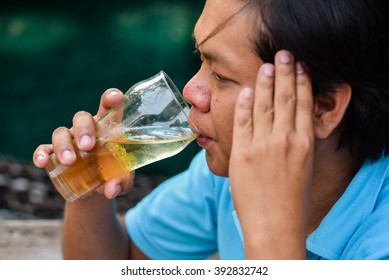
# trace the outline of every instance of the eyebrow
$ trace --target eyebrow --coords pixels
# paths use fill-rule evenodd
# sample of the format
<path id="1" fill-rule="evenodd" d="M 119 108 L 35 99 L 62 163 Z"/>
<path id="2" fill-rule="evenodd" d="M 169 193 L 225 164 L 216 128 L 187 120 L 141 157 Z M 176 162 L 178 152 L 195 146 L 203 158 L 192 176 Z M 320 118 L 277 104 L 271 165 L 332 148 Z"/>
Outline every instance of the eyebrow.
<path id="1" fill-rule="evenodd" d="M 192 32 L 192 38 L 194 42 L 195 46 L 195 48 L 194 53 L 198 53 L 204 58 L 209 61 L 214 62 L 225 63 L 229 60 L 224 56 L 220 55 L 217 54 L 204 51 L 203 52 L 199 50 L 199 48 L 207 39 L 202 42 L 199 45 L 194 34 L 194 32 Z"/>

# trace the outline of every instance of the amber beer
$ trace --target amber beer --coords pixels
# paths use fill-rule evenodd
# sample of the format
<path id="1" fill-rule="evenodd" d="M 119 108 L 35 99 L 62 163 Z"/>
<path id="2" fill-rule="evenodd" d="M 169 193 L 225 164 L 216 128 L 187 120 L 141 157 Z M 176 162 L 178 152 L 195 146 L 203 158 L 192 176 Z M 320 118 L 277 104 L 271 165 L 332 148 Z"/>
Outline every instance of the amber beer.
<path id="1" fill-rule="evenodd" d="M 135 169 L 155 161 L 169 157 L 178 153 L 186 147 L 195 137 L 191 130 L 187 128 L 183 128 L 155 127 L 149 127 L 133 128 L 124 132 L 124 133 L 111 139 L 97 140 L 95 148 L 89 152 L 77 152 L 77 159 L 75 163 L 69 167 L 59 164 L 54 153 L 52 156 L 49 164 L 46 169 L 53 183 L 61 194 L 71 202 L 91 190 L 95 189 L 102 185 L 109 180 L 123 175 Z"/>

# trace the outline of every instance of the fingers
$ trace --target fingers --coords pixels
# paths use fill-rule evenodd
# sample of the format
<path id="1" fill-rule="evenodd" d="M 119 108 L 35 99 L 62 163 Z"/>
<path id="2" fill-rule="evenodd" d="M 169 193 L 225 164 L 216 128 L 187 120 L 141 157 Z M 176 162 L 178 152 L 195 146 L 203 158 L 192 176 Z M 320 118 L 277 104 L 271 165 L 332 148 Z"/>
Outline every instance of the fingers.
<path id="1" fill-rule="evenodd" d="M 255 87 L 255 98 L 246 98 L 249 90 L 245 88 L 241 93 L 236 103 L 234 122 L 234 142 L 240 142 L 251 139 L 253 133 L 260 136 L 275 130 L 283 133 L 298 130 L 303 130 L 311 129 L 313 125 L 312 113 L 313 107 L 313 100 L 311 83 L 300 62 L 295 64 L 293 55 L 289 52 L 285 50 L 281 50 L 276 54 L 275 61 L 275 65 L 266 63 L 261 66 L 257 76 Z M 246 136 L 239 138 L 238 134 Z M 253 119 L 256 123 L 253 127 Z M 254 105 L 250 103 L 253 100 Z"/>
<path id="2" fill-rule="evenodd" d="M 296 72 L 297 76 L 296 79 L 297 87 L 296 89 L 297 93 L 296 116 L 296 123 L 295 125 L 296 131 L 305 131 L 313 134 L 313 100 L 312 87 L 311 82 L 308 76 L 303 67 L 302 63 L 298 62 L 296 65 Z"/>
<path id="3" fill-rule="evenodd" d="M 255 88 L 255 92 L 254 111 L 253 115 L 256 123 L 259 123 L 254 127 L 255 134 L 260 135 L 264 135 L 272 130 L 273 119 L 274 115 L 273 102 L 274 80 L 274 65 L 267 63 L 261 66 L 259 71 L 257 77 Z"/>
<path id="4" fill-rule="evenodd" d="M 72 164 L 76 161 L 76 153 L 72 142 L 73 138 L 73 137 L 69 129 L 65 127 L 59 127 L 53 132 L 52 136 L 53 150 L 59 162 L 63 164 L 68 166 Z"/>
<path id="5" fill-rule="evenodd" d="M 76 149 L 82 151 L 89 151 L 94 148 L 96 141 L 96 134 L 95 121 L 91 114 L 82 111 L 76 113 L 73 118 L 73 127 L 70 129 L 63 127 L 57 128 L 53 133 L 52 138 L 52 142 L 53 150 L 57 158 L 60 163 L 68 166 L 72 164 L 76 161 Z"/>
<path id="6" fill-rule="evenodd" d="M 45 144 L 38 146 L 33 155 L 33 162 L 36 167 L 41 168 L 45 168 L 48 164 L 50 155 L 54 152 L 59 162 L 65 165 L 70 165 L 75 162 L 76 156 L 72 142 L 72 136 L 69 129 L 65 127 L 61 127 L 56 129 L 53 133 L 52 138 L 53 144 Z"/>
<path id="7" fill-rule="evenodd" d="M 76 113 L 73 119 L 73 124 L 72 131 L 74 138 L 79 150 L 84 151 L 89 151 L 94 147 L 95 143 L 96 136 L 95 121 L 91 114 L 86 112 L 82 111 L 77 113 Z"/>
<path id="8" fill-rule="evenodd" d="M 96 134 L 95 121 L 90 113 L 82 111 L 76 113 L 73 118 L 73 127 L 69 129 L 65 127 L 60 127 L 54 130 L 52 137 L 52 143 L 53 150 L 57 157 L 58 161 L 64 165 L 69 165 L 73 164 L 76 160 L 77 156 L 76 149 L 82 151 L 90 151 L 95 146 L 96 142 Z M 77 147 L 73 146 L 76 145 Z"/>
<path id="9" fill-rule="evenodd" d="M 259 123 L 254 128 L 258 136 L 273 130 L 281 132 L 296 131 L 311 131 L 313 124 L 313 98 L 311 82 L 301 62 L 295 63 L 293 55 L 289 52 L 285 50 L 281 50 L 276 54 L 274 66 L 270 64 L 263 64 L 258 73 L 255 92 L 255 102 L 253 115 L 256 123 Z"/>
<path id="10" fill-rule="evenodd" d="M 235 109 L 234 117 L 233 136 L 233 142 L 235 147 L 245 146 L 251 140 L 253 132 L 253 114 L 252 116 L 253 108 L 253 100 L 254 98 L 252 89 L 248 88 L 244 88 L 240 93 L 237 99 Z"/>
<path id="11" fill-rule="evenodd" d="M 90 114 L 86 112 L 83 111 L 76 113 L 73 119 L 73 123 L 72 132 L 74 136 L 75 142 L 79 150 L 84 151 L 89 151 L 95 146 L 96 132 L 95 118 Z M 119 104 L 123 98 L 123 93 L 117 89 L 107 89 L 103 94 L 101 98 L 100 105 L 98 111 L 96 115 L 96 119 L 98 119 L 106 113 L 110 109 L 115 106 Z"/>
<path id="12" fill-rule="evenodd" d="M 294 60 L 293 55 L 289 52 L 285 50 L 281 50 L 276 54 L 275 61 L 275 77 L 274 100 L 274 108 L 275 114 L 274 121 L 274 125 L 273 129 L 277 129 L 281 131 L 290 131 L 294 130 L 295 122 L 296 94 L 296 78 Z"/>
<path id="13" fill-rule="evenodd" d="M 95 117 L 94 117 L 89 113 L 82 111 L 75 114 L 73 118 L 73 125 L 71 129 L 64 127 L 60 127 L 54 130 L 52 137 L 52 144 L 41 145 L 34 151 L 33 160 L 34 164 L 39 168 L 43 168 L 47 167 L 50 161 L 50 155 L 54 153 L 59 163 L 69 166 L 76 162 L 78 151 L 89 151 L 93 149 L 96 143 L 97 127 L 95 118 L 97 119 L 104 115 L 107 111 L 121 102 L 123 98 L 123 93 L 116 89 L 108 90 L 102 95 L 99 108 Z M 104 194 L 108 198 L 113 198 L 121 194 L 127 193 L 133 185 L 134 172 L 112 180 L 106 184 L 106 186 L 97 191 Z"/>
<path id="14" fill-rule="evenodd" d="M 36 167 L 41 168 L 45 168 L 49 162 L 49 157 L 52 152 L 53 154 L 53 148 L 51 144 L 44 144 L 39 146 L 38 146 L 36 150 L 34 151 L 33 156 L 33 162 Z"/>
<path id="15" fill-rule="evenodd" d="M 40 145 L 35 151 L 33 155 L 33 161 L 36 166 L 40 168 L 46 167 L 49 161 L 50 154 L 54 152 L 59 162 L 65 165 L 70 165 L 76 161 L 76 155 L 74 143 L 80 151 L 89 151 L 95 146 L 96 140 L 96 130 L 95 121 L 91 114 L 82 111 L 75 114 L 73 118 L 73 127 L 70 129 L 63 127 L 58 128 L 53 132 L 52 139 L 52 145 Z M 123 98 L 123 93 L 116 89 L 109 89 L 102 95 L 98 112 L 96 116 L 98 118 L 105 114 L 109 109 L 120 103 Z"/>
<path id="16" fill-rule="evenodd" d="M 123 176 L 113 179 L 109 181 L 105 184 L 103 192 L 105 196 L 109 199 L 111 199 L 123 194 L 128 193 L 131 189 L 133 185 L 134 176 L 135 172 L 131 172 Z"/>
<path id="17" fill-rule="evenodd" d="M 101 98 L 99 108 L 97 113 L 96 116 L 97 119 L 101 118 L 109 109 L 119 104 L 123 98 L 123 94 L 120 90 L 116 89 L 109 89 L 104 92 L 104 93 Z"/>

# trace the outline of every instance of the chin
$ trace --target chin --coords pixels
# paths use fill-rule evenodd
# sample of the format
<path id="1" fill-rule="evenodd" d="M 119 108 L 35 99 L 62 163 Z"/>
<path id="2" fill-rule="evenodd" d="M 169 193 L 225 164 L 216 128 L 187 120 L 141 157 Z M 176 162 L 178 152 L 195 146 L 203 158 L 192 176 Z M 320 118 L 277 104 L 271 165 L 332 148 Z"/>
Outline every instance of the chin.
<path id="1" fill-rule="evenodd" d="M 211 155 L 207 152 L 206 153 L 206 158 L 208 166 L 208 167 L 213 174 L 218 176 L 227 177 L 228 177 L 228 161 L 219 159 L 218 158 Z"/>

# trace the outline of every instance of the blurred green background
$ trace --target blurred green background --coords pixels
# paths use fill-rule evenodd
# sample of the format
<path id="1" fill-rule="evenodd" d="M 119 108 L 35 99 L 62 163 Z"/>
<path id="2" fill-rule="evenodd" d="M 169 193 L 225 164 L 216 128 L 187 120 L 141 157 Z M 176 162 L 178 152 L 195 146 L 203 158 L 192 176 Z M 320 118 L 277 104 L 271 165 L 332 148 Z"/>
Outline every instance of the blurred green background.
<path id="1" fill-rule="evenodd" d="M 33 151 L 40 143 L 51 143 L 51 133 L 56 127 L 65 126 L 70 127 L 73 115 L 80 110 L 90 111 L 93 115 L 97 110 L 101 94 L 110 87 L 116 87 L 124 91 L 137 82 L 153 75 L 164 69 L 181 90 L 188 79 L 195 73 L 198 66 L 197 58 L 192 55 L 193 47 L 191 36 L 195 22 L 200 14 L 204 1 L 175 1 L 171 0 L 145 1 L 85 1 L 61 0 L 59 1 L 14 1 L 7 3 L 3 1 L 0 5 L 0 89 L 1 102 L 0 119 L 1 124 L 0 155 L 11 156 L 24 161 L 31 161 Z M 158 173 L 170 176 L 186 168 L 190 160 L 199 149 L 193 142 L 185 151 L 172 158 L 142 168 L 144 173 Z"/>

